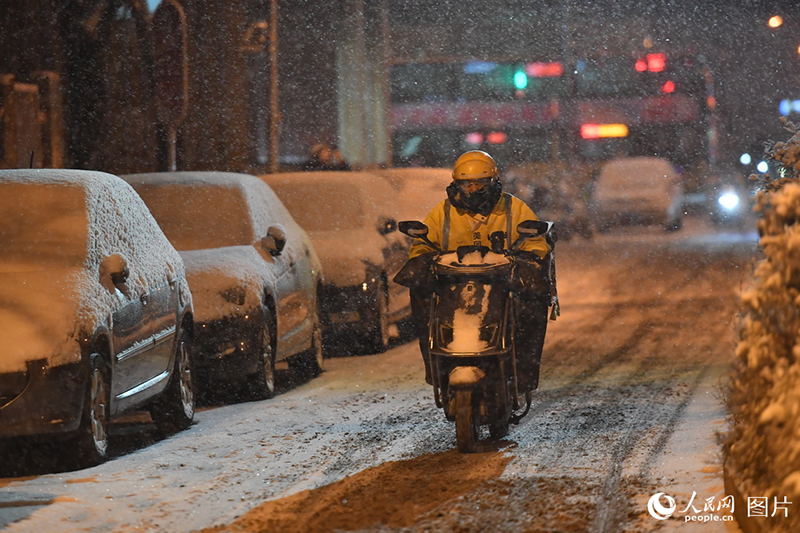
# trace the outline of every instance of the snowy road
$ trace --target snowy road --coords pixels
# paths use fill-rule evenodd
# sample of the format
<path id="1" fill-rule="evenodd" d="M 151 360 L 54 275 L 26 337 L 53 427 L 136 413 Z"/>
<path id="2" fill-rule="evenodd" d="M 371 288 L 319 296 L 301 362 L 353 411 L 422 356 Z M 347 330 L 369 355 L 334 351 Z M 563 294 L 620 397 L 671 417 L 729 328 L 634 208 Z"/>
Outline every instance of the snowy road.
<path id="1" fill-rule="evenodd" d="M 435 409 L 415 343 L 399 343 L 384 355 L 355 356 L 341 353 L 327 361 L 327 372 L 311 382 L 287 387 L 273 400 L 202 409 L 193 428 L 163 441 L 153 441 L 148 424 L 119 426 L 114 442 L 116 456 L 104 465 L 82 471 L 0 478 L 0 527 L 13 532 L 58 531 L 193 531 L 216 527 L 215 531 L 323 532 L 328 531 L 735 531 L 726 508 L 717 509 L 724 496 L 716 433 L 725 430 L 719 390 L 734 349 L 738 290 L 747 282 L 755 252 L 755 234 L 722 233 L 691 218 L 681 232 L 667 235 L 655 229 L 614 232 L 591 241 L 560 242 L 557 254 L 562 317 L 549 325 L 541 381 L 531 413 L 501 442 L 486 442 L 480 454 L 460 455 L 455 450 L 454 427 Z M 672 519 L 659 522 L 646 511 L 649 498 L 660 491 L 675 498 Z"/>

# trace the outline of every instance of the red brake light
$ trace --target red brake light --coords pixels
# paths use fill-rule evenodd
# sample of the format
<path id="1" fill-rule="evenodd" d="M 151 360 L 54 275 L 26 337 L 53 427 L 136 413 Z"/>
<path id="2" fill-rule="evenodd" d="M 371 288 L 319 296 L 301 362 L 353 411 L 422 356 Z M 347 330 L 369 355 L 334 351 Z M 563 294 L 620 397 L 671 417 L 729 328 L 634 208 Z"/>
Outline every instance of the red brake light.
<path id="1" fill-rule="evenodd" d="M 646 56 L 647 62 L 647 69 L 652 72 L 661 72 L 665 69 L 666 63 L 666 54 L 658 53 L 654 54 L 649 54 Z"/>
<path id="2" fill-rule="evenodd" d="M 675 91 L 675 84 L 672 80 L 667 80 L 663 85 L 661 89 L 663 93 L 671 93 Z"/>
<path id="3" fill-rule="evenodd" d="M 507 140 L 507 134 L 503 132 L 494 131 L 487 134 L 487 142 L 490 144 L 504 144 Z"/>
<path id="4" fill-rule="evenodd" d="M 559 77 L 563 75 L 563 67 L 561 63 L 557 62 L 544 63 L 538 62 L 536 63 L 530 63 L 526 65 L 525 72 L 528 76 L 537 78 L 542 77 Z"/>

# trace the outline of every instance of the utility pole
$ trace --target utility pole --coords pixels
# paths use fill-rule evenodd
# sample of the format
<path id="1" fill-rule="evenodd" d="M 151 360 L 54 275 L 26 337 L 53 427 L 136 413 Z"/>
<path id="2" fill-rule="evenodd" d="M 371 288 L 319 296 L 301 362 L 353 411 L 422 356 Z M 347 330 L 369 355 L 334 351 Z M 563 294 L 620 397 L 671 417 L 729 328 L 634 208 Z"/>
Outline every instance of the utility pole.
<path id="1" fill-rule="evenodd" d="M 269 46 L 270 70 L 269 107 L 270 108 L 269 119 L 269 172 L 272 173 L 278 172 L 280 117 L 278 87 L 278 0 L 270 0 Z"/>

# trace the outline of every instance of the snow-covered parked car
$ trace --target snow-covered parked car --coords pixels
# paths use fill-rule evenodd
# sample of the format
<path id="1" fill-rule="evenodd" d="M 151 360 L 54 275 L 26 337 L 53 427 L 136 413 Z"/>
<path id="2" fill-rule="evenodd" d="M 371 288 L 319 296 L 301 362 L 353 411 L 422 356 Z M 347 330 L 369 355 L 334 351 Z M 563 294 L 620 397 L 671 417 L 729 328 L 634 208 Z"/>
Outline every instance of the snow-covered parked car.
<path id="1" fill-rule="evenodd" d="M 603 164 L 594 186 L 590 202 L 590 213 L 599 231 L 606 231 L 615 225 L 636 224 L 648 225 L 652 224 L 659 225 L 667 231 L 672 231 L 680 229 L 682 222 L 683 191 L 680 176 L 670 162 L 664 158 L 651 156 L 617 157 Z"/>
<path id="2" fill-rule="evenodd" d="M 405 236 L 398 232 L 396 221 L 392 215 L 397 206 L 397 195 L 384 179 L 372 173 L 316 171 L 273 174 L 259 176 L 270 185 L 299 223 L 309 234 L 322 263 L 325 275 L 322 294 L 323 306 L 323 328 L 326 334 L 357 342 L 373 352 L 382 352 L 389 346 L 390 326 L 410 314 L 410 302 L 407 289 L 389 281 L 407 260 L 408 244 Z"/>
<path id="3" fill-rule="evenodd" d="M 528 204 L 541 220 L 547 220 L 555 222 L 555 232 L 560 240 L 566 241 L 577 235 L 586 238 L 592 237 L 592 228 L 585 193 L 586 172 L 575 164 L 571 166 L 560 160 L 548 161 L 530 162 L 510 167 L 501 177 L 504 190 L 518 197 Z"/>
<path id="4" fill-rule="evenodd" d="M 275 391 L 275 362 L 286 361 L 293 368 L 310 377 L 322 372 L 323 361 L 318 296 L 322 273 L 319 260 L 308 236 L 269 187 L 255 176 L 221 172 L 174 172 L 129 175 L 123 176 L 142 197 L 166 235 L 184 259 L 195 308 L 195 359 L 201 388 L 213 382 L 246 382 L 246 395 L 257 398 L 271 398 Z"/>
<path id="5" fill-rule="evenodd" d="M 134 190 L 118 177 L 90 170 L 0 170 L 0 339 L 0 438 L 34 436 L 64 438 L 77 466 L 95 465 L 107 458 L 109 419 L 133 408 L 147 407 L 158 429 L 166 433 L 189 427 L 194 417 L 194 393 L 191 368 L 192 301 L 182 261 Z"/>
<path id="6" fill-rule="evenodd" d="M 452 181 L 452 169 L 431 167 L 400 167 L 371 170 L 371 172 L 383 177 L 392 187 L 395 191 L 392 214 L 397 221 L 408 220 L 417 220 L 422 221 L 437 204 L 446 198 L 446 188 Z"/>

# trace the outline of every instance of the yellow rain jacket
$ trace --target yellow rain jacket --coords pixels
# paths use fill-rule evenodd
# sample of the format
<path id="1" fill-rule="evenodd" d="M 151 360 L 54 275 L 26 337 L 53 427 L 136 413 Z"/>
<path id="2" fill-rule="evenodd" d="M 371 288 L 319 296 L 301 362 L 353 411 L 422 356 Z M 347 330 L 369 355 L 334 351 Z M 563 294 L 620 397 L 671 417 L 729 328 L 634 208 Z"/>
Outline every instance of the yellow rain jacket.
<path id="1" fill-rule="evenodd" d="M 506 248 L 517 239 L 518 235 L 516 228 L 519 223 L 526 220 L 538 220 L 537 216 L 524 202 L 510 194 L 504 192 L 488 216 L 473 214 L 452 206 L 448 200 L 444 200 L 431 210 L 423 222 L 429 229 L 428 238 L 446 251 L 454 251 L 458 246 L 469 245 L 481 245 L 490 247 L 489 235 L 497 231 L 507 232 Z M 534 252 L 543 259 L 551 249 L 543 236 L 524 241 L 520 249 Z M 422 254 L 435 251 L 428 245 L 420 240 L 415 240 L 409 250 L 409 258 L 412 259 Z"/>

